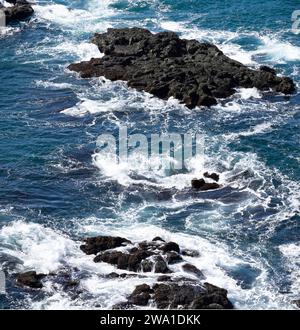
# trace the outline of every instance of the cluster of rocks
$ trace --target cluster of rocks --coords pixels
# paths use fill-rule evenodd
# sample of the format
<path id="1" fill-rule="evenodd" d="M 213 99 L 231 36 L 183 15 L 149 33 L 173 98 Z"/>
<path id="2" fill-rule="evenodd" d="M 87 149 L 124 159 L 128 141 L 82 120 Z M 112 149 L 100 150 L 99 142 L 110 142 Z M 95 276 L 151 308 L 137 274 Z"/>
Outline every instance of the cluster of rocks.
<path id="1" fill-rule="evenodd" d="M 44 274 L 39 274 L 34 271 L 30 271 L 26 272 L 17 274 L 16 279 L 16 281 L 19 285 L 32 288 L 42 288 L 43 286 L 42 282 L 41 280 L 47 276 Z"/>
<path id="2" fill-rule="evenodd" d="M 205 179 L 201 178 L 201 179 L 194 178 L 191 182 L 192 188 L 197 189 L 195 190 L 205 191 L 217 189 L 221 187 L 217 182 L 218 182 L 219 180 L 219 175 L 215 173 L 210 173 L 206 172 L 202 175 L 205 177 L 211 179 L 216 182 L 206 182 Z"/>
<path id="3" fill-rule="evenodd" d="M 103 76 L 113 81 L 120 80 L 126 81 L 130 87 L 148 92 L 162 99 L 174 97 L 190 108 L 198 106 L 210 106 L 216 104 L 218 98 L 226 98 L 234 94 L 239 87 L 248 88 L 255 87 L 263 91 L 272 91 L 289 95 L 295 91 L 295 84 L 290 78 L 277 76 L 275 70 L 264 65 L 258 70 L 254 70 L 226 56 L 214 45 L 191 40 L 180 39 L 177 34 L 170 32 L 164 32 L 153 34 L 148 30 L 140 28 L 125 28 L 123 29 L 110 29 L 104 34 L 96 34 L 92 40 L 105 55 L 101 58 L 93 58 L 89 61 L 69 65 L 69 69 L 80 73 L 81 77 L 86 78 Z"/>
<path id="4" fill-rule="evenodd" d="M 233 307 L 232 303 L 228 300 L 226 290 L 205 282 L 203 285 L 191 282 L 187 281 L 182 283 L 179 281 L 177 282 L 167 281 L 163 283 L 156 283 L 151 287 L 146 284 L 138 285 L 129 297 L 128 301 L 114 306 L 115 309 L 122 308 L 129 308 L 134 305 L 141 306 L 145 306 L 150 302 L 154 303 L 159 309 L 164 309 L 168 308 L 175 309 L 179 308 L 184 309 L 232 309 Z"/>
<path id="5" fill-rule="evenodd" d="M 81 246 L 81 250 L 88 255 L 95 255 L 94 262 L 105 262 L 113 265 L 117 268 L 128 272 L 121 273 L 113 272 L 104 276 L 109 279 L 134 277 L 147 278 L 146 273 L 152 272 L 157 273 L 157 283 L 151 286 L 145 283 L 136 287 L 134 291 L 127 297 L 127 301 L 122 302 L 114 306 L 115 309 L 134 308 L 137 306 L 145 306 L 149 304 L 153 305 L 160 309 L 171 308 L 190 308 L 197 309 L 208 308 L 221 309 L 233 308 L 233 306 L 227 297 L 227 291 L 208 283 L 203 283 L 205 277 L 201 271 L 194 265 L 184 260 L 185 257 L 195 257 L 199 256 L 199 252 L 195 250 L 181 249 L 177 243 L 173 242 L 166 242 L 161 237 L 156 237 L 151 241 L 144 241 L 134 243 L 122 237 L 102 236 L 86 238 Z M 17 274 L 16 279 L 17 285 L 25 287 L 39 289 L 43 287 L 43 281 L 46 276 L 54 276 L 60 280 L 66 290 L 78 288 L 79 282 L 71 279 L 66 272 L 59 274 L 39 274 L 33 271 Z M 179 276 L 171 271 L 169 266 L 179 263 L 186 276 Z"/>
<path id="6" fill-rule="evenodd" d="M 4 12 L 6 20 L 6 24 L 8 24 L 14 21 L 18 21 L 27 20 L 34 12 L 34 11 L 31 5 L 28 1 L 24 0 L 7 0 L 5 1 L 13 5 L 9 6 L 5 7 L 6 6 L 0 4 L 0 9 Z"/>

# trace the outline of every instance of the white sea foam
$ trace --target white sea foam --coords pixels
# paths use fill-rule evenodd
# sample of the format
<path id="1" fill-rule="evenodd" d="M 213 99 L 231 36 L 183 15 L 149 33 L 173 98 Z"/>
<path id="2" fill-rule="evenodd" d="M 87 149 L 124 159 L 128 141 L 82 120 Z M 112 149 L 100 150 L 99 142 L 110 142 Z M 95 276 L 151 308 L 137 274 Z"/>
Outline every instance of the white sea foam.
<path id="1" fill-rule="evenodd" d="M 250 128 L 249 130 L 232 133 L 231 133 L 224 135 L 223 136 L 224 139 L 228 141 L 231 140 L 238 138 L 242 136 L 246 137 L 247 136 L 254 136 L 259 134 L 263 134 L 272 131 L 272 125 L 274 125 L 274 122 L 270 121 L 269 122 L 265 122 L 260 124 L 258 124 Z"/>
<path id="2" fill-rule="evenodd" d="M 94 57 L 95 58 L 104 56 L 99 52 L 98 48 L 95 44 L 87 42 L 76 43 L 74 42 L 63 42 L 61 43 L 60 43 L 56 46 L 52 48 L 53 53 L 55 54 L 59 53 L 65 55 L 76 55 L 77 58 L 82 61 L 86 61 L 89 60 Z"/>
<path id="3" fill-rule="evenodd" d="M 113 0 L 95 1 L 90 0 L 87 5 L 86 9 L 73 9 L 61 4 L 35 5 L 34 8 L 36 15 L 39 20 L 52 24 L 58 24 L 62 29 L 77 33 L 80 31 L 103 31 L 112 25 L 103 19 L 111 16 L 116 12 L 109 7 Z"/>
<path id="4" fill-rule="evenodd" d="M 8 247 L 2 250 L 2 252 L 6 252 L 22 261 L 25 268 L 32 268 L 39 272 L 43 272 L 48 273 L 57 270 L 61 265 L 68 254 L 73 250 L 75 246 L 74 242 L 60 234 L 50 229 L 37 224 L 29 224 L 19 221 L 12 224 L 13 225 L 6 226 L 1 229 L 0 233 L 1 243 Z"/>
<path id="5" fill-rule="evenodd" d="M 72 89 L 73 87 L 73 85 L 69 83 L 57 83 L 50 81 L 45 81 L 39 80 L 35 82 L 38 87 L 42 87 L 52 89 Z"/>
<path id="6" fill-rule="evenodd" d="M 238 96 L 245 100 L 252 98 L 253 98 L 257 99 L 262 97 L 261 93 L 259 92 L 257 88 L 253 87 L 255 88 L 241 88 L 238 92 Z"/>
<path id="7" fill-rule="evenodd" d="M 292 284 L 291 288 L 292 288 L 293 293 L 297 299 L 299 298 L 300 290 L 300 244 L 298 243 L 292 243 L 288 244 L 280 245 L 279 249 L 286 259 L 286 263 L 288 266 L 290 273 L 290 277 Z"/>
<path id="8" fill-rule="evenodd" d="M 245 32 L 243 33 L 239 32 L 212 30 L 203 29 L 193 26 L 188 22 L 160 21 L 160 28 L 180 33 L 181 33 L 182 37 L 189 39 L 194 39 L 202 41 L 207 41 L 215 44 L 228 56 L 246 65 L 257 65 L 256 57 L 266 57 L 266 60 L 276 63 L 283 63 L 295 61 L 298 61 L 300 57 L 300 47 L 295 46 L 285 40 L 283 41 L 278 35 L 267 35 L 254 32 Z M 243 36 L 249 36 L 257 40 L 258 45 L 256 49 L 246 51 L 236 42 Z"/>
<path id="9" fill-rule="evenodd" d="M 86 99 L 82 99 L 80 102 L 73 107 L 60 111 L 66 115 L 68 115 L 76 117 L 81 117 L 87 114 L 87 113 L 94 114 L 102 112 L 113 111 L 114 109 L 112 102 L 110 102 L 110 107 L 108 107 L 105 103 L 101 104 L 99 101 Z M 116 108 L 118 108 L 118 103 L 115 103 Z"/>
<path id="10" fill-rule="evenodd" d="M 300 57 L 300 47 L 295 46 L 287 41 L 283 41 L 276 37 L 272 37 L 264 35 L 260 37 L 262 44 L 256 51 L 253 51 L 253 55 L 263 56 L 267 56 L 267 58 L 273 62 L 278 63 L 284 63 L 288 62 L 299 61 Z"/>

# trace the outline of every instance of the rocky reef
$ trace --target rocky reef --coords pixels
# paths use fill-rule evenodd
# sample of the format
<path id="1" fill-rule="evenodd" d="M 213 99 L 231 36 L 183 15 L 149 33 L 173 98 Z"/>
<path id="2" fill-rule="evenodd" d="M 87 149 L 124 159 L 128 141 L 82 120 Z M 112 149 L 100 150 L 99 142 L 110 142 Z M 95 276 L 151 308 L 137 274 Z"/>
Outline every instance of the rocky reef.
<path id="1" fill-rule="evenodd" d="M 103 275 L 105 278 L 121 280 L 125 278 L 135 277 L 142 278 L 146 282 L 148 278 L 147 273 L 155 274 L 155 284 L 151 279 L 151 284 L 144 283 L 136 286 L 133 292 L 129 293 L 126 301 L 122 301 L 111 307 L 118 309 L 138 308 L 138 306 L 154 305 L 158 309 L 176 308 L 185 309 L 232 309 L 233 305 L 227 297 L 227 291 L 205 281 L 206 277 L 194 264 L 184 258 L 194 258 L 199 256 L 199 252 L 195 250 L 181 249 L 177 243 L 171 241 L 167 242 L 158 236 L 150 241 L 132 242 L 122 237 L 104 236 L 86 238 L 80 248 L 86 255 L 95 255 L 94 263 L 104 262 L 115 266 L 117 271 Z M 44 281 L 50 280 L 62 286 L 62 290 L 69 292 L 75 297 L 81 294 L 80 279 L 73 279 L 71 275 L 72 270 L 61 269 L 55 273 L 47 274 L 40 274 L 33 270 L 22 273 L 16 274 L 15 281 L 18 286 L 30 290 L 41 290 L 44 285 Z M 176 264 L 181 267 L 181 272 L 174 272 L 171 267 Z"/>
<path id="2" fill-rule="evenodd" d="M 3 10 L 6 18 L 6 24 L 8 24 L 14 21 L 18 21 L 27 20 L 34 12 L 34 11 L 31 5 L 28 1 L 24 0 L 7 0 L 5 1 L 9 3 L 13 6 L 8 6 L 6 7 L 0 4 L 0 10 Z"/>
<path id="3" fill-rule="evenodd" d="M 140 28 L 125 28 L 123 29 L 110 29 L 104 34 L 95 34 L 92 40 L 104 54 L 103 58 L 93 58 L 89 61 L 69 65 L 69 69 L 80 73 L 81 77 L 86 78 L 103 76 L 113 81 L 120 80 L 126 81 L 130 87 L 148 92 L 162 99 L 175 98 L 190 108 L 198 106 L 209 106 L 217 104 L 217 99 L 226 98 L 234 94 L 239 87 L 248 88 L 255 87 L 263 92 L 271 90 L 277 93 L 290 94 L 295 91 L 295 84 L 290 78 L 277 76 L 275 70 L 264 65 L 258 70 L 254 70 L 224 55 L 222 51 L 212 44 L 202 43 L 195 40 L 180 39 L 177 34 L 170 32 L 164 32 L 153 34 L 148 30 Z"/>

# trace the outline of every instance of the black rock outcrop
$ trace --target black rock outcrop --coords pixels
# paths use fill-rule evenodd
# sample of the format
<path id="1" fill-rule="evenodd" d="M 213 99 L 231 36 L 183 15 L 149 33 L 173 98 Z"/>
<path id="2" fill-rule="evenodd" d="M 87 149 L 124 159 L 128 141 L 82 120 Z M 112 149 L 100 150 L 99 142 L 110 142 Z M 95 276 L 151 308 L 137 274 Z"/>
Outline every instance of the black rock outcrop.
<path id="1" fill-rule="evenodd" d="M 84 240 L 85 244 L 81 245 L 80 248 L 83 252 L 89 255 L 92 254 L 96 254 L 102 251 L 109 250 L 107 249 L 112 249 L 131 243 L 131 242 L 125 239 L 120 237 L 102 236 L 98 236 L 96 237 L 89 237 Z"/>
<path id="2" fill-rule="evenodd" d="M 157 283 L 151 287 L 146 284 L 138 285 L 129 297 L 127 303 L 122 303 L 122 306 L 134 305 L 141 306 L 146 306 L 150 300 L 160 309 L 174 308 L 193 309 L 232 309 L 233 307 L 232 303 L 228 300 L 226 290 L 208 283 L 200 284 L 191 283 L 187 282 L 183 283 L 178 282 L 178 283 L 170 281 L 171 282 Z"/>
<path id="3" fill-rule="evenodd" d="M 34 11 L 31 5 L 28 1 L 24 0 L 6 0 L 6 2 L 8 2 L 12 4 L 12 6 L 8 7 L 4 7 L 3 5 L 2 9 L 0 4 L 0 10 L 3 10 L 4 13 L 6 18 L 6 24 L 8 24 L 14 21 L 20 21 L 27 20 L 34 12 Z"/>
<path id="4" fill-rule="evenodd" d="M 27 271 L 29 272 L 21 273 L 17 274 L 16 280 L 18 284 L 26 287 L 35 288 L 42 288 L 43 286 L 42 282 L 40 281 L 47 275 L 43 274 L 38 274 L 34 271 Z"/>
<path id="5" fill-rule="evenodd" d="M 103 58 L 93 58 L 89 61 L 69 65 L 69 69 L 80 73 L 81 77 L 86 78 L 103 76 L 113 81 L 120 80 L 127 81 L 128 85 L 138 90 L 143 90 L 163 99 L 174 97 L 190 108 L 197 106 L 210 106 L 216 104 L 218 98 L 225 98 L 234 94 L 237 87 L 250 88 L 255 87 L 263 91 L 272 90 L 279 93 L 290 94 L 295 91 L 295 84 L 290 78 L 277 76 L 274 69 L 264 66 L 258 70 L 254 70 L 224 55 L 222 51 L 212 44 L 197 42 L 199 41 L 181 39 L 174 32 L 164 32 L 153 34 L 148 30 L 140 28 L 126 28 L 122 29 L 110 29 L 105 33 L 95 35 L 92 41 L 96 44 L 101 52 L 105 54 Z"/>

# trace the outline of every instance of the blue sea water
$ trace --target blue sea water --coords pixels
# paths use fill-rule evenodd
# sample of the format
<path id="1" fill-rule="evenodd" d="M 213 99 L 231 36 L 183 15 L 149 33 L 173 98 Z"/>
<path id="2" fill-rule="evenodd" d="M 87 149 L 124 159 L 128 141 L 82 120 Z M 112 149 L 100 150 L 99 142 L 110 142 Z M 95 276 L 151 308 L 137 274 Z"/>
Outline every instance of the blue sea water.
<path id="1" fill-rule="evenodd" d="M 83 1 L 57 0 L 53 1 L 36 1 L 34 17 L 27 23 L 17 24 L 1 32 L 0 41 L 0 262 L 7 275 L 7 295 L 0 295 L 0 308 L 19 308 L 110 308 L 113 304 L 124 300 L 137 284 L 155 282 L 155 274 L 150 274 L 147 279 L 133 278 L 118 280 L 102 277 L 113 270 L 113 266 L 93 263 L 92 257 L 83 255 L 79 248 L 82 237 L 89 235 L 117 235 L 136 240 L 151 239 L 158 236 L 178 242 L 181 246 L 198 250 L 201 256 L 189 260 L 201 269 L 209 282 L 225 288 L 236 308 L 257 309 L 293 309 L 292 301 L 300 297 L 300 96 L 298 92 L 290 97 L 278 95 L 262 95 L 255 89 L 238 91 L 233 97 L 211 108 L 189 110 L 172 99 L 166 102 L 128 88 L 125 83 L 108 81 L 104 79 L 82 80 L 66 69 L 70 63 L 100 56 L 97 47 L 89 42 L 94 32 L 103 32 L 110 27 L 144 27 L 156 32 L 165 30 L 174 31 L 185 38 L 215 43 L 228 56 L 254 68 L 264 64 L 274 67 L 280 74 L 290 76 L 300 86 L 300 35 L 293 34 L 291 17 L 294 10 L 300 10 L 300 2 L 295 0 L 238 1 L 166 0 L 89 0 Z M 199 133 L 205 138 L 205 153 L 190 162 L 188 171 L 175 174 L 151 170 L 139 159 L 133 159 L 127 164 L 114 165 L 110 160 L 97 157 L 96 138 L 103 133 L 118 134 L 119 125 L 127 126 L 129 132 L 147 134 L 164 132 Z M 82 293 L 74 297 L 49 279 L 40 293 L 21 290 L 14 285 L 13 274 L 20 271 L 56 272 L 77 269 Z M 190 180 L 208 170 L 220 172 L 223 189 L 207 193 L 189 193 Z M 179 264 L 172 267 L 175 273 L 183 273 Z"/>

